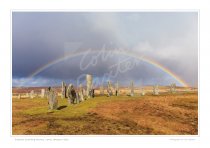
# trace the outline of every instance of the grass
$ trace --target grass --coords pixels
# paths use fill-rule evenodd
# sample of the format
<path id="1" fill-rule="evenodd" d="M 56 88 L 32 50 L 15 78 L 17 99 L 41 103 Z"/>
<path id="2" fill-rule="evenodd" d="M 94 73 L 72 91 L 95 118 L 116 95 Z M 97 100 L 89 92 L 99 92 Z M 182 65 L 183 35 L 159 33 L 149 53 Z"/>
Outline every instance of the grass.
<path id="1" fill-rule="evenodd" d="M 140 135 L 197 135 L 198 131 L 198 96 L 197 92 L 190 93 L 186 92 L 187 93 L 165 94 L 157 96 L 148 95 L 144 96 L 136 96 L 132 97 L 126 96 L 110 97 L 102 96 L 98 96 L 92 99 L 89 99 L 79 104 L 69 105 L 66 99 L 59 98 L 59 109 L 54 111 L 49 111 L 48 108 L 47 99 L 33 98 L 35 99 L 13 99 L 12 110 L 12 125 L 13 135 L 87 135 L 85 134 L 92 135 L 98 134 L 103 135 L 119 135 L 123 134 Z"/>

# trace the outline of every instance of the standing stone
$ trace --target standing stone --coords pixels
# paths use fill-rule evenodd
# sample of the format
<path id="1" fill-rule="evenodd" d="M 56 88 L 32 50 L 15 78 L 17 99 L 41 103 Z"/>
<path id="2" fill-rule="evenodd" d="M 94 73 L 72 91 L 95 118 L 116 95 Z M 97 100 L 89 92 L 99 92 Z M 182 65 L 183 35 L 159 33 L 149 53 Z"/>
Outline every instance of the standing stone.
<path id="1" fill-rule="evenodd" d="M 153 86 L 153 95 L 159 95 L 159 92 L 158 85 L 154 85 L 156 86 Z"/>
<path id="2" fill-rule="evenodd" d="M 109 81 L 108 80 L 107 89 L 108 96 L 112 96 L 113 95 L 111 82 Z"/>
<path id="3" fill-rule="evenodd" d="M 86 89 L 83 88 L 83 99 L 86 100 L 86 93 L 87 95 Z"/>
<path id="4" fill-rule="evenodd" d="M 34 97 L 34 90 L 31 90 L 30 94 L 30 98 L 33 99 Z"/>
<path id="5" fill-rule="evenodd" d="M 76 92 L 76 96 L 75 101 L 77 105 L 80 101 L 79 94 L 80 93 Z"/>
<path id="6" fill-rule="evenodd" d="M 91 96 L 92 87 L 91 89 L 92 85 L 92 76 L 88 74 L 86 76 L 86 80 L 87 92 L 86 90 L 87 94 L 86 94 L 89 99 Z"/>
<path id="7" fill-rule="evenodd" d="M 78 96 L 79 94 L 79 101 L 82 101 L 80 102 L 84 101 L 84 95 L 83 88 L 82 84 L 80 84 L 79 89 Z"/>
<path id="8" fill-rule="evenodd" d="M 115 95 L 118 96 L 119 96 L 119 85 L 118 81 L 115 85 Z"/>
<path id="9" fill-rule="evenodd" d="M 134 84 L 132 80 L 130 83 L 130 92 L 131 90 L 130 95 L 130 96 L 134 96 Z"/>
<path id="10" fill-rule="evenodd" d="M 64 89 L 64 98 L 68 98 L 67 95 L 67 84 L 65 84 Z"/>
<path id="11" fill-rule="evenodd" d="M 61 98 L 64 99 L 64 84 L 65 86 L 64 81 L 62 81 L 61 86 Z"/>
<path id="12" fill-rule="evenodd" d="M 69 104 L 74 104 L 75 102 L 76 100 L 77 102 L 77 94 L 72 84 L 69 84 L 68 88 L 67 89 L 67 95 Z"/>
<path id="13" fill-rule="evenodd" d="M 173 82 L 170 86 L 170 92 L 172 93 L 176 93 L 176 84 L 174 83 Z"/>
<path id="14" fill-rule="evenodd" d="M 66 85 L 64 81 L 62 81 L 61 88 L 61 97 L 62 99 L 67 98 L 67 96 L 66 93 L 67 95 L 66 89 Z"/>
<path id="15" fill-rule="evenodd" d="M 67 96 L 68 102 L 69 104 L 73 104 L 73 99 L 71 94 L 71 90 L 73 86 L 74 85 L 70 84 L 69 85 L 67 89 Z"/>
<path id="16" fill-rule="evenodd" d="M 100 95 L 104 95 L 104 89 L 102 84 L 100 87 Z"/>
<path id="17" fill-rule="evenodd" d="M 90 91 L 90 95 L 93 99 L 95 96 L 95 90 L 92 85 L 92 89 Z"/>
<path id="18" fill-rule="evenodd" d="M 41 89 L 41 98 L 44 98 L 45 96 L 45 89 Z"/>
<path id="19" fill-rule="evenodd" d="M 58 102 L 56 94 L 54 90 L 50 87 L 48 89 L 48 98 L 49 110 L 56 110 L 58 106 Z"/>

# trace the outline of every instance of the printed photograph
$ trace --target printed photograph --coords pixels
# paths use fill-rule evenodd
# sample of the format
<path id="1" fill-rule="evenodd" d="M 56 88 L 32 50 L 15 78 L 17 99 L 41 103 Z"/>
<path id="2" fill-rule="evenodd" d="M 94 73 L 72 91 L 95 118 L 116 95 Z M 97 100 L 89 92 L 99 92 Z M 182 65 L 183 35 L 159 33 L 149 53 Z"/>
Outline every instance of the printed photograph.
<path id="1" fill-rule="evenodd" d="M 109 11 L 34 11 L 13 11 L 11 15 L 12 23 L 11 29 L 12 35 L 11 41 L 12 49 L 12 102 L 12 135 L 137 135 L 141 136 L 148 135 L 199 135 L 198 121 L 199 117 L 198 110 L 199 99 L 198 90 L 199 86 L 198 75 L 199 44 L 198 11 Z"/>

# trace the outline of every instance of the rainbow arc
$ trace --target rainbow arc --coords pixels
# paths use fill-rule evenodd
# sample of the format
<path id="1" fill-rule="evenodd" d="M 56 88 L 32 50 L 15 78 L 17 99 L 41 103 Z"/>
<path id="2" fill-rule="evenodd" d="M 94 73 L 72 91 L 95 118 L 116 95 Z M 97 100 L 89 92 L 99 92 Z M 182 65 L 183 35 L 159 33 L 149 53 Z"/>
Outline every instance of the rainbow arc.
<path id="1" fill-rule="evenodd" d="M 138 59 L 139 60 L 143 61 L 150 64 L 159 69 L 160 69 L 172 77 L 182 85 L 182 86 L 187 87 L 188 87 L 188 85 L 184 80 L 169 69 L 165 67 L 161 64 L 154 60 L 150 59 L 146 57 L 139 56 L 138 54 L 129 52 L 116 52 L 116 51 L 113 53 L 123 55 Z M 46 64 L 36 70 L 31 74 L 30 73 L 29 78 L 31 78 L 37 75 L 47 69 L 53 66 L 54 65 L 64 61 L 64 60 L 72 58 L 83 55 L 85 53 L 81 52 L 77 52 L 79 53 L 74 53 L 64 56 L 61 57 Z M 93 51 L 90 53 L 95 53 L 99 51 Z"/>

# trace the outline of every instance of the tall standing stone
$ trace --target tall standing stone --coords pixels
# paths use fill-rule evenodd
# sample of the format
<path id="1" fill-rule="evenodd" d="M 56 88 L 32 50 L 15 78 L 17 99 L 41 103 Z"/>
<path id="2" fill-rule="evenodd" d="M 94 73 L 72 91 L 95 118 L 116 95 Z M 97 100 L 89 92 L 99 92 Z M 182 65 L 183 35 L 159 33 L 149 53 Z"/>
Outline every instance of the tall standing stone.
<path id="1" fill-rule="evenodd" d="M 119 96 L 119 85 L 118 81 L 115 85 L 115 95 L 118 96 Z"/>
<path id="2" fill-rule="evenodd" d="M 77 102 L 77 94 L 72 84 L 69 84 L 68 88 L 67 89 L 67 95 L 69 104 L 75 104 L 73 103 Z"/>
<path id="3" fill-rule="evenodd" d="M 58 102 L 56 94 L 54 90 L 50 87 L 48 89 L 48 99 L 49 109 L 52 110 L 56 110 L 58 106 Z"/>
<path id="4" fill-rule="evenodd" d="M 113 94 L 112 89 L 112 85 L 110 81 L 108 81 L 107 88 L 107 90 L 108 96 L 112 96 Z"/>
<path id="5" fill-rule="evenodd" d="M 86 93 L 88 94 L 86 94 L 89 99 L 91 96 L 92 87 L 91 89 L 92 85 L 92 75 L 87 74 L 86 77 L 86 83 L 87 89 Z"/>
<path id="6" fill-rule="evenodd" d="M 79 87 L 78 98 L 79 96 L 79 101 L 82 101 L 80 102 L 84 101 L 84 93 L 82 84 L 81 83 Z"/>
<path id="7" fill-rule="evenodd" d="M 130 96 L 134 96 L 134 84 L 132 80 L 130 83 Z"/>
<path id="8" fill-rule="evenodd" d="M 64 98 L 68 98 L 67 95 L 67 84 L 65 84 L 64 89 Z"/>
<path id="9" fill-rule="evenodd" d="M 77 105 L 80 101 L 80 97 L 78 92 L 76 90 L 76 98 L 75 99 Z"/>
<path id="10" fill-rule="evenodd" d="M 66 90 L 66 85 L 64 81 L 62 81 L 61 88 L 61 97 L 62 99 L 66 98 L 67 95 L 65 94 L 67 93 Z"/>
<path id="11" fill-rule="evenodd" d="M 87 89 L 83 88 L 83 99 L 86 100 L 86 96 L 87 92 L 86 94 L 86 90 Z"/>
<path id="12" fill-rule="evenodd" d="M 45 96 L 45 89 L 41 89 L 41 98 L 44 98 Z"/>
<path id="13" fill-rule="evenodd" d="M 170 92 L 172 93 L 176 93 L 176 84 L 174 83 L 173 82 L 170 86 Z"/>
<path id="14" fill-rule="evenodd" d="M 91 97 L 94 98 L 95 96 L 95 90 L 92 84 L 92 87 L 90 88 L 92 88 L 90 92 Z"/>
<path id="15" fill-rule="evenodd" d="M 71 90 L 73 86 L 72 84 L 69 84 L 67 88 L 67 96 L 68 102 L 69 104 L 73 104 L 73 100 L 71 94 Z"/>
<path id="16" fill-rule="evenodd" d="M 153 95 L 159 95 L 159 92 L 158 85 L 154 85 L 156 86 L 153 86 Z"/>

